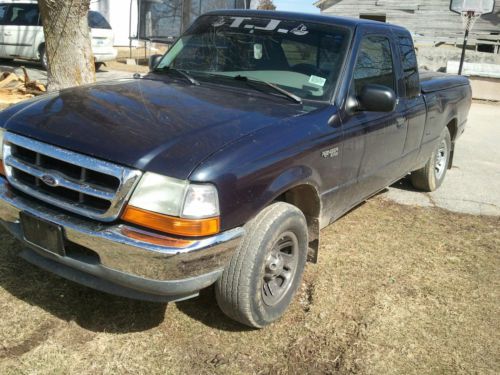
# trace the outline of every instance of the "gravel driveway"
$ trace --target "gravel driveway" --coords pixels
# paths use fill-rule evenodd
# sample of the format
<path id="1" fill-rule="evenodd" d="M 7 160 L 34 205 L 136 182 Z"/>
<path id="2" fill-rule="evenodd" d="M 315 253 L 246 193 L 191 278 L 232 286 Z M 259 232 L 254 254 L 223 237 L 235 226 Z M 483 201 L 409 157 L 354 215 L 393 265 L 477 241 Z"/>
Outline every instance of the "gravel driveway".
<path id="1" fill-rule="evenodd" d="M 424 193 L 413 190 L 407 180 L 400 181 L 392 186 L 383 196 L 398 203 L 428 207 L 437 206 L 455 212 L 483 215 L 500 216 L 500 121 L 500 104 L 475 102 L 472 106 L 466 130 L 457 143 L 453 168 L 447 172 L 445 181 L 437 191 L 430 193 Z"/>

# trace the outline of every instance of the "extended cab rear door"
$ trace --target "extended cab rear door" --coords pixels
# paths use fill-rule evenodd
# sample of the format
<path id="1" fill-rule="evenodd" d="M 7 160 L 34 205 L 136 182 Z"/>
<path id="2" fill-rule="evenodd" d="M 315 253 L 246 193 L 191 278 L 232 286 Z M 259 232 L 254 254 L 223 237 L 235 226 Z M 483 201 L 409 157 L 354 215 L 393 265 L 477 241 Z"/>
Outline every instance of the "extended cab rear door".
<path id="1" fill-rule="evenodd" d="M 359 201 L 381 189 L 401 177 L 402 172 L 401 163 L 407 132 L 407 121 L 405 115 L 405 105 L 399 99 L 396 109 L 391 112 L 373 112 L 361 110 L 353 112 L 345 110 L 343 115 L 342 124 L 345 138 L 343 160 L 345 170 L 353 174 L 355 170 L 357 183 L 352 189 L 354 201 Z M 394 36 L 389 28 L 385 26 L 378 27 L 370 25 L 358 27 L 351 65 L 351 71 L 347 77 L 349 84 L 346 95 L 349 99 L 358 97 L 364 85 L 369 84 L 383 85 L 391 88 L 399 98 L 400 90 L 398 82 L 401 73 L 397 48 L 394 42 Z M 363 150 L 358 146 L 363 143 Z"/>
<path id="2" fill-rule="evenodd" d="M 398 49 L 402 66 L 402 78 L 399 86 L 401 94 L 400 97 L 401 104 L 404 105 L 408 128 L 402 159 L 402 166 L 403 172 L 408 172 L 415 168 L 417 159 L 420 149 L 424 132 L 426 119 L 426 106 L 421 91 L 417 59 L 411 35 L 407 32 L 400 30 L 396 30 L 395 32 Z"/>

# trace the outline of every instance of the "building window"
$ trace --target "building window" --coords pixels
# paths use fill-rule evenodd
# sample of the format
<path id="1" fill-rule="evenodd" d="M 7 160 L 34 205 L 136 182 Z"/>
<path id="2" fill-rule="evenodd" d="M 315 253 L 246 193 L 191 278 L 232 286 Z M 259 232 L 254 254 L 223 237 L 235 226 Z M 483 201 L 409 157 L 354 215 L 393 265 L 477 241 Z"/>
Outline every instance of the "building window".
<path id="1" fill-rule="evenodd" d="M 386 22 L 386 15 L 384 14 L 360 14 L 359 17 L 360 19 L 364 19 L 376 21 L 381 22 Z"/>

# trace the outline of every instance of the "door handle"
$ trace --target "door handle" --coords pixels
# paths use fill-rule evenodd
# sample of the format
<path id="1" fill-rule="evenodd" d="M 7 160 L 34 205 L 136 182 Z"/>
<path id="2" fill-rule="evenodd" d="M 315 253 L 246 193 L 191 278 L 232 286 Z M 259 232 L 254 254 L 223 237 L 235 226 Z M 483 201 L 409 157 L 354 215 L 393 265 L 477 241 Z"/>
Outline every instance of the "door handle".
<path id="1" fill-rule="evenodd" d="M 9 32 L 4 32 L 4 36 L 10 36 L 13 34 Z"/>
<path id="2" fill-rule="evenodd" d="M 403 117 L 399 117 L 398 119 L 397 117 L 396 124 L 397 128 L 400 128 L 406 123 L 406 119 Z"/>

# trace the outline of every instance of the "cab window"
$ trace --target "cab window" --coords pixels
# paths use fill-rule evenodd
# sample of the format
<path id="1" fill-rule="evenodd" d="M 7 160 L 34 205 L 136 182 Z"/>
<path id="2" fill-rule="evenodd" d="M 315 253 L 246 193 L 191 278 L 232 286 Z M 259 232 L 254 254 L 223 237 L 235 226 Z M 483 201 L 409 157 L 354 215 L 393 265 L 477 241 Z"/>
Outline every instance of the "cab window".
<path id="1" fill-rule="evenodd" d="M 381 36 L 365 36 L 361 43 L 354 71 L 354 78 L 353 80 L 355 95 L 359 95 L 363 87 L 367 84 L 376 84 L 385 86 L 395 91 L 395 79 L 392 54 L 389 39 Z"/>

